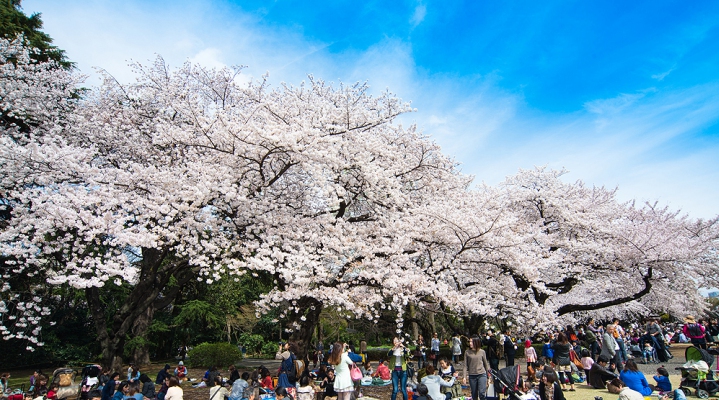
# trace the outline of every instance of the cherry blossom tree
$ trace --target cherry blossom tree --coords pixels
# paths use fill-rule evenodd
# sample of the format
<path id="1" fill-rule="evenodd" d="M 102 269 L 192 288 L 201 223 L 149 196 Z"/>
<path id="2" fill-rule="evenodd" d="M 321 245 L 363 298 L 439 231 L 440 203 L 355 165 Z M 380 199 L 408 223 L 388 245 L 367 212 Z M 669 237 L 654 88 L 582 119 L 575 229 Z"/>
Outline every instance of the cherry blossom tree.
<path id="1" fill-rule="evenodd" d="M 460 173 L 454 161 L 414 127 L 395 125 L 393 119 L 412 108 L 388 92 L 372 97 L 366 84 L 330 85 L 311 76 L 301 85 L 270 88 L 265 80 L 242 84 L 238 78 L 242 68 L 210 70 L 188 63 L 173 71 L 159 58 L 149 66 L 134 64 L 138 81 L 124 86 L 105 73 L 104 83 L 75 102 L 72 90 L 80 80 L 72 73 L 30 61 L 17 42 L 0 42 L 0 54 L 13 54 L 20 62 L 3 64 L 2 89 L 3 112 L 28 116 L 28 132 L 6 123 L 0 139 L 1 188 L 7 215 L 0 232 L 3 275 L 7 283 L 26 275 L 51 285 L 67 285 L 84 290 L 107 365 L 118 366 L 127 334 L 140 334 L 155 311 L 172 303 L 184 284 L 196 278 L 209 284 L 227 275 L 232 279 L 248 273 L 273 276 L 274 288 L 257 302 L 259 312 L 280 306 L 294 338 L 306 346 L 323 308 L 330 307 L 351 317 L 377 320 L 386 308 L 396 312 L 398 332 L 404 330 L 404 310 L 410 305 L 462 315 L 552 322 L 559 317 L 606 309 L 636 312 L 663 307 L 676 312 L 692 307 L 692 284 L 710 285 L 716 277 L 717 220 L 692 220 L 660 207 L 618 202 L 614 191 L 563 182 L 560 172 L 541 169 L 523 171 L 496 187 L 470 188 L 471 178 Z M 30 328 L 45 311 L 32 287 L 3 286 L 2 330 L 5 338 L 30 338 L 38 343 L 39 331 Z M 101 294 L 106 285 L 127 284 L 132 288 L 126 301 L 109 321 L 105 319 Z M 687 289 L 686 300 L 665 304 L 672 288 Z"/>
<path id="2" fill-rule="evenodd" d="M 123 86 L 107 75 L 104 86 L 90 93 L 77 108 L 50 121 L 50 134 L 30 136 L 23 144 L 4 137 L 1 160 L 8 176 L 4 188 L 14 200 L 11 220 L 2 234 L 3 252 L 14 259 L 14 273 L 41 274 L 52 284 L 66 284 L 86 290 L 106 364 L 118 364 L 126 334 L 148 309 L 168 304 L 179 286 L 168 289 L 168 282 L 199 278 L 211 283 L 223 273 L 241 274 L 252 270 L 272 273 L 278 286 L 260 304 L 274 307 L 287 301 L 289 314 L 299 322 L 316 320 L 323 306 L 330 304 L 370 318 L 389 300 L 398 307 L 408 304 L 407 292 L 427 290 L 419 286 L 411 255 L 407 251 L 412 210 L 435 193 L 467 187 L 469 180 L 456 172 L 454 162 L 441 154 L 438 147 L 411 128 L 391 125 L 392 119 L 410 108 L 389 93 L 372 98 L 363 83 L 335 88 L 311 77 L 306 85 L 270 90 L 264 81 L 243 86 L 236 83 L 240 68 L 211 71 L 188 64 L 172 73 L 161 59 L 149 67 L 137 65 L 138 83 Z M 104 285 L 129 281 L 135 289 L 107 327 L 98 293 Z"/>
<path id="3" fill-rule="evenodd" d="M 560 179 L 564 172 L 538 168 L 520 172 L 495 188 L 485 187 L 466 193 L 464 199 L 426 212 L 436 219 L 427 225 L 428 236 L 421 239 L 427 246 L 425 258 L 432 267 L 428 272 L 440 279 L 453 282 L 457 295 L 471 292 L 474 303 L 445 294 L 428 302 L 427 307 L 436 310 L 452 309 L 462 314 L 478 314 L 501 319 L 510 318 L 521 326 L 532 326 L 591 315 L 603 318 L 620 315 L 634 315 L 660 311 L 676 315 L 701 312 L 704 304 L 696 288 L 716 286 L 719 268 L 716 250 L 719 227 L 718 219 L 694 220 L 656 204 L 637 205 L 633 202 L 619 202 L 614 191 L 599 187 L 586 187 L 582 182 L 566 183 Z M 430 226 L 439 227 L 430 234 Z"/>

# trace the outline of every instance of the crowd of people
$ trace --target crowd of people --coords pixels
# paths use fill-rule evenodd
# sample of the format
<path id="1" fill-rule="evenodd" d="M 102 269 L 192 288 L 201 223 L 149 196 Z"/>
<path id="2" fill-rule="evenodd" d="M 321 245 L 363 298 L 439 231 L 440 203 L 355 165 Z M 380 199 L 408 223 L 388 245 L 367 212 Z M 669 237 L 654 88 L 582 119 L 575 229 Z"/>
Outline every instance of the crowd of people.
<path id="1" fill-rule="evenodd" d="M 540 399 L 562 400 L 564 391 L 575 391 L 576 384 L 583 382 L 592 388 L 605 389 L 623 399 L 641 398 L 654 392 L 668 392 L 672 390 L 667 369 L 659 366 L 651 384 L 639 370 L 637 363 L 667 362 L 672 356 L 666 349 L 673 343 L 690 343 L 701 348 L 719 341 L 719 326 L 716 320 L 701 320 L 688 315 L 681 325 L 661 324 L 657 317 L 647 317 L 643 323 L 621 324 L 618 318 L 601 326 L 591 319 L 585 323 L 537 333 L 520 341 L 508 330 L 501 332 L 488 331 L 468 338 L 457 334 L 441 340 L 435 332 L 427 344 L 421 335 L 410 345 L 396 336 L 390 349 L 374 369 L 367 358 L 367 343 L 362 341 L 357 352 L 352 343 L 334 342 L 326 353 L 321 342 L 317 343 L 310 359 L 299 360 L 297 343 L 282 343 L 274 357 L 282 362 L 274 375 L 265 365 L 251 371 L 241 372 L 231 365 L 225 378 L 216 366 L 209 367 L 202 377 L 191 382 L 194 388 L 208 387 L 210 400 L 256 400 L 264 393 L 272 393 L 279 399 L 313 400 L 318 392 L 336 400 L 347 400 L 360 393 L 362 383 L 386 384 L 392 387 L 391 400 L 408 400 L 408 390 L 414 391 L 414 399 L 448 400 L 462 395 L 462 385 L 468 385 L 473 400 L 485 400 L 488 387 L 497 386 L 490 371 L 498 371 L 502 360 L 505 367 L 514 365 L 518 347 L 523 344 L 527 375 L 525 389 Z M 83 400 L 183 400 L 182 382 L 189 381 L 187 367 L 180 361 L 174 369 L 168 364 L 161 370 L 154 381 L 131 364 L 125 376 L 105 370 L 83 380 Z M 57 400 L 58 385 L 39 370 L 30 379 L 30 390 L 22 397 L 9 400 L 36 399 Z M 0 379 L 2 394 L 6 393 L 9 374 L 1 374 Z M 449 348 L 449 356 L 442 356 L 439 349 L 442 344 Z M 535 344 L 541 344 L 541 351 L 535 350 Z"/>

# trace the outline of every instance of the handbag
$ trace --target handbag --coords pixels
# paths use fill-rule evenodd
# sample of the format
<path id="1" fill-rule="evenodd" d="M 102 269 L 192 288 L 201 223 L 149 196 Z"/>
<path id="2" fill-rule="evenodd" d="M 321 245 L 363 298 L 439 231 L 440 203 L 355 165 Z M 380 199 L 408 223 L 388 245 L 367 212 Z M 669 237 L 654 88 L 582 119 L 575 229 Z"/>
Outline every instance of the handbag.
<path id="1" fill-rule="evenodd" d="M 434 360 L 436 359 L 436 355 L 435 353 L 431 353 L 429 357 L 430 360 Z"/>
<path id="2" fill-rule="evenodd" d="M 361 380 L 363 376 L 362 371 L 355 365 L 357 364 L 352 364 L 350 367 L 350 376 L 352 380 L 352 381 L 356 382 Z"/>

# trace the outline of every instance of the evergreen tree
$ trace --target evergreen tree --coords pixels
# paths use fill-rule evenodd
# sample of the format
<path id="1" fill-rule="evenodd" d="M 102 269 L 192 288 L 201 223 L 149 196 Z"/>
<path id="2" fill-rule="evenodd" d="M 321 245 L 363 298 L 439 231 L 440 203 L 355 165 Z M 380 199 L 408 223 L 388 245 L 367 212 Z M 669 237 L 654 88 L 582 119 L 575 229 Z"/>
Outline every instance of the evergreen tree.
<path id="1" fill-rule="evenodd" d="M 25 37 L 26 45 L 40 51 L 32 57 L 39 61 L 45 61 L 52 60 L 56 62 L 64 68 L 71 68 L 73 64 L 66 59 L 65 52 L 52 44 L 52 38 L 47 34 L 41 31 L 43 24 L 40 13 L 36 13 L 28 16 L 22 11 L 21 0 L 0 0 L 0 36 L 11 40 L 21 34 Z"/>

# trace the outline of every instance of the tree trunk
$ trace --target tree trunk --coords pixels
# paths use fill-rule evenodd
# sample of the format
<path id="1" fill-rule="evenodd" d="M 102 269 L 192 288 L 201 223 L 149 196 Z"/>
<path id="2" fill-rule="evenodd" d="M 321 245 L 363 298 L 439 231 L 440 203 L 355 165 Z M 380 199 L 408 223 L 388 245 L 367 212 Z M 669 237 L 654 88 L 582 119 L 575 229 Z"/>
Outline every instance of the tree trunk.
<path id="1" fill-rule="evenodd" d="M 412 331 L 411 336 L 414 341 L 418 340 L 419 330 L 417 322 L 415 322 L 417 318 L 416 313 L 416 309 L 414 305 L 415 304 L 409 304 L 408 307 L 408 311 L 410 319 L 414 321 L 412 322 L 411 323 L 411 329 Z"/>
<path id="2" fill-rule="evenodd" d="M 298 345 L 299 351 L 297 355 L 298 358 L 305 359 L 308 354 L 308 349 L 310 349 L 310 343 L 316 326 L 318 325 L 320 313 L 322 312 L 323 306 L 321 302 L 313 298 L 303 297 L 298 302 L 299 308 L 305 312 L 292 315 L 293 320 L 300 325 L 300 329 L 294 330 L 289 340 L 295 341 Z M 288 322 L 289 326 L 293 322 Z"/>
<path id="3" fill-rule="evenodd" d="M 114 310 L 108 322 L 105 306 L 98 287 L 87 288 L 85 292 L 94 325 L 102 350 L 102 365 L 116 371 L 120 370 L 123 363 L 123 350 L 126 336 L 132 333 L 144 334 L 152 319 L 151 314 L 146 325 L 136 323 L 147 313 L 150 307 L 156 310 L 168 306 L 175 298 L 184 284 L 196 275 L 196 270 L 189 267 L 187 260 L 174 260 L 169 252 L 156 249 L 142 248 L 142 254 L 143 258 L 138 264 L 140 271 L 139 279 L 118 310 Z M 166 290 L 167 284 L 174 275 L 176 282 L 172 287 Z M 158 297 L 162 293 L 163 297 Z"/>
<path id="4" fill-rule="evenodd" d="M 431 311 L 430 310 L 428 317 L 430 325 L 432 332 L 431 331 L 432 334 L 437 333 L 435 319 L 435 313 Z M 431 335 L 427 337 L 432 337 Z"/>
<path id="5" fill-rule="evenodd" d="M 131 360 L 137 365 L 146 365 L 150 364 L 149 344 L 147 340 L 148 330 L 152 322 L 155 310 L 153 305 L 150 305 L 145 312 L 139 315 L 135 320 L 132 330 L 132 334 L 135 338 L 139 337 L 145 339 L 142 344 L 134 347 Z"/>

